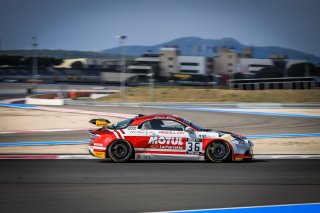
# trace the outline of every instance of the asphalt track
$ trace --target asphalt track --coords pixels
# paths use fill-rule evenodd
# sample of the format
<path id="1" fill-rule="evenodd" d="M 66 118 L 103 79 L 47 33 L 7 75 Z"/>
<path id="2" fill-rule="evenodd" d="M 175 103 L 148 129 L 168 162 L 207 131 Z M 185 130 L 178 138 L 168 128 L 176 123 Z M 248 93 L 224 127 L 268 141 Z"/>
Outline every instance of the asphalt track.
<path id="1" fill-rule="evenodd" d="M 205 127 L 215 129 L 230 131 L 245 135 L 277 134 L 314 133 L 319 132 L 320 123 L 320 119 L 299 117 L 283 117 L 268 115 L 259 115 L 241 114 L 221 112 L 185 111 L 172 109 L 162 109 L 133 107 L 118 107 L 84 106 L 67 106 L 62 107 L 67 108 L 94 111 L 133 114 L 146 113 L 144 114 L 161 113 L 165 113 L 174 114 L 188 119 Z M 0 142 L 38 141 L 55 141 L 78 140 L 87 140 L 87 131 L 73 131 L 71 132 L 60 132 L 38 133 L 4 134 L 0 136 Z M 98 116 L 92 115 L 92 119 Z"/>
<path id="2" fill-rule="evenodd" d="M 221 164 L 197 162 L 134 162 L 123 164 L 112 163 L 106 160 L 0 160 L 0 204 L 1 212 L 78 212 L 134 212 L 161 211 L 208 208 L 237 207 L 246 206 L 320 202 L 320 160 L 278 160 L 258 161 L 239 163 L 227 163 Z"/>
<path id="3" fill-rule="evenodd" d="M 267 134 L 301 133 L 314 133 L 319 132 L 320 123 L 320 119 L 299 117 L 283 117 L 268 115 L 239 114 L 235 113 L 219 112 L 190 111 L 186 110 L 166 109 L 153 108 L 131 107 L 84 106 L 69 106 L 67 105 L 62 107 L 76 109 L 93 111 L 110 112 L 132 114 L 137 114 L 141 113 L 145 114 L 162 113 L 167 113 L 177 115 L 190 120 L 198 124 L 208 128 L 216 129 L 233 131 L 244 135 Z"/>
<path id="4" fill-rule="evenodd" d="M 173 210 L 215 208 L 302 203 L 320 202 L 320 160 L 310 159 L 302 160 L 270 160 L 236 163 L 217 164 L 198 162 L 133 162 L 126 164 L 116 164 L 106 160 L 0 160 L 0 212 L 128 212 L 165 211 Z M 184 117 L 209 128 L 233 131 L 244 135 L 298 133 L 312 133 L 319 132 L 320 119 L 298 117 L 282 117 L 266 115 L 251 115 L 228 113 L 184 111 L 169 109 L 164 109 L 121 107 L 75 106 L 63 106 L 76 109 L 134 114 L 143 113 L 170 113 Z M 86 131 L 10 134 L 0 135 L 0 142 L 71 140 L 84 140 L 88 137 Z"/>

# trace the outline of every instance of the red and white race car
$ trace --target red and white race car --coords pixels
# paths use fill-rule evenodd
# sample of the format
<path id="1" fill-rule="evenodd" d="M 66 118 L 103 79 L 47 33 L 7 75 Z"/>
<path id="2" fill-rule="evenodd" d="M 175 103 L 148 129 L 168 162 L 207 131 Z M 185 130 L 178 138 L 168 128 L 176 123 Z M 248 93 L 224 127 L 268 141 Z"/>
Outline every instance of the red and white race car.
<path id="1" fill-rule="evenodd" d="M 89 136 L 91 140 L 88 148 L 91 155 L 101 158 L 109 158 L 115 162 L 126 162 L 132 159 L 139 160 L 207 160 L 214 162 L 236 161 L 249 160 L 253 158 L 252 142 L 248 140 L 243 136 L 228 132 L 206 129 L 187 120 L 173 115 L 165 114 L 156 114 L 152 115 L 142 115 L 113 124 L 109 126 L 109 121 L 102 119 L 93 119 L 90 122 L 103 127 L 96 130 L 89 130 Z"/>

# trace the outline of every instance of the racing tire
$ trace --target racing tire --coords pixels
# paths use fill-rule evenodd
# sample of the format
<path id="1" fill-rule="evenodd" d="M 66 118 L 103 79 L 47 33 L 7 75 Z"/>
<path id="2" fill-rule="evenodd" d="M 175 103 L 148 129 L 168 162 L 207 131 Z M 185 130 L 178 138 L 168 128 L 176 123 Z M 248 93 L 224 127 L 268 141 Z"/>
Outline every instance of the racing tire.
<path id="1" fill-rule="evenodd" d="M 218 141 L 210 143 L 208 146 L 207 146 L 205 154 L 207 159 L 212 162 L 218 162 L 218 163 L 230 161 L 232 155 L 231 150 L 228 144 L 222 141 Z"/>
<path id="2" fill-rule="evenodd" d="M 132 158 L 133 152 L 133 148 L 131 144 L 128 141 L 124 140 L 116 140 L 110 144 L 107 151 L 108 155 L 113 162 L 117 162 L 121 163 L 123 162 L 127 162 Z"/>

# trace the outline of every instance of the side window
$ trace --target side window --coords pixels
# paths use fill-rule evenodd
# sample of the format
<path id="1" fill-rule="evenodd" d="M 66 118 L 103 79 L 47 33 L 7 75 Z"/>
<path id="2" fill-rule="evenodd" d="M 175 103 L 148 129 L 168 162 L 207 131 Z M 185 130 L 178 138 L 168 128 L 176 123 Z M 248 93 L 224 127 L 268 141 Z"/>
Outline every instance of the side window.
<path id="1" fill-rule="evenodd" d="M 184 131 L 185 127 L 186 126 L 176 121 L 170 120 L 163 120 L 163 126 L 162 126 L 165 130 L 180 131 Z"/>
<path id="2" fill-rule="evenodd" d="M 139 129 L 144 130 L 151 130 L 152 128 L 150 121 L 146 121 L 140 125 L 139 128 Z"/>
<path id="3" fill-rule="evenodd" d="M 183 124 L 176 121 L 165 119 L 151 119 L 153 120 L 146 121 L 139 126 L 139 129 L 146 130 L 161 130 L 178 131 L 184 131 L 184 130 L 186 126 Z"/>

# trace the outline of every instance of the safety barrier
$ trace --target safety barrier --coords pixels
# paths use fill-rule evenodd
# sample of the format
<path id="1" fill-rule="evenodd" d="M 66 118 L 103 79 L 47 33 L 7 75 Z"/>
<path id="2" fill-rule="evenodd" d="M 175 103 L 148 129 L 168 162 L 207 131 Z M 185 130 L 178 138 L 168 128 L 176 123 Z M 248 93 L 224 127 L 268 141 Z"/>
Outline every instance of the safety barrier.
<path id="1" fill-rule="evenodd" d="M 62 95 L 54 93 L 55 94 L 50 93 L 52 94 L 46 94 L 34 95 L 28 96 L 25 98 L 25 102 L 26 104 L 39 105 L 53 105 L 57 106 L 60 105 L 64 105 L 64 99 Z"/>

